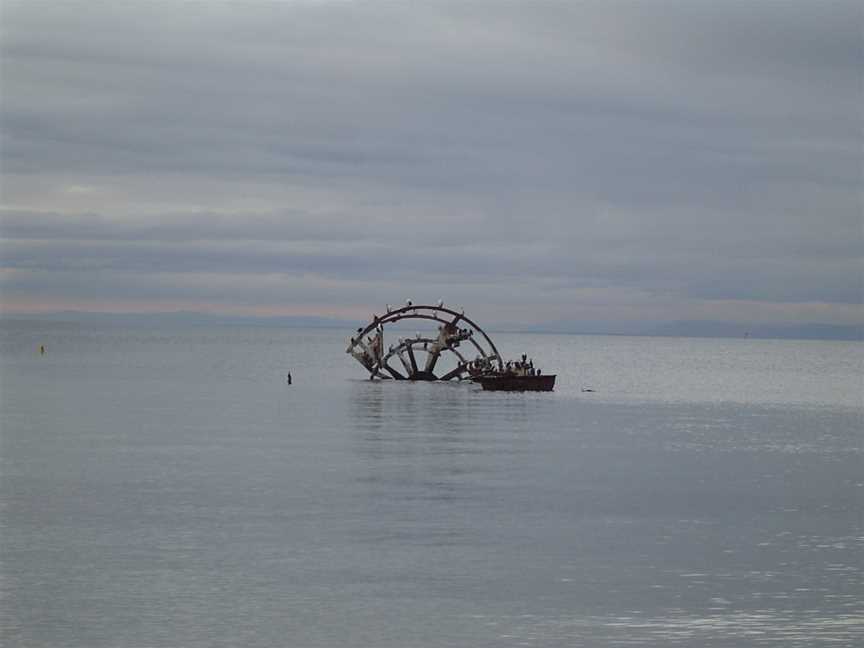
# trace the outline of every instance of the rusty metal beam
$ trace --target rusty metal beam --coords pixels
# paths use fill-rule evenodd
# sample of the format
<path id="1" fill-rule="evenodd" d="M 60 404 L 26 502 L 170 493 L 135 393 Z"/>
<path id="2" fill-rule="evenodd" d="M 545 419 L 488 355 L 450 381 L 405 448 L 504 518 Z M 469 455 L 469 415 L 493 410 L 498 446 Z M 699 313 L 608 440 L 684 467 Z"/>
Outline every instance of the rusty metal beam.
<path id="1" fill-rule="evenodd" d="M 409 342 L 406 346 L 406 350 L 408 354 L 411 366 L 411 377 L 415 376 L 418 372 L 418 369 L 412 345 Z"/>
<path id="2" fill-rule="evenodd" d="M 460 364 L 459 366 L 447 373 L 442 376 L 438 379 L 443 381 L 450 380 L 462 374 L 467 370 L 464 365 Z"/>
<path id="3" fill-rule="evenodd" d="M 400 351 L 397 355 L 407 375 L 410 376 L 412 371 L 411 367 L 409 363 L 405 358 L 404 354 Z"/>
<path id="4" fill-rule="evenodd" d="M 404 380 L 407 378 L 390 366 L 388 363 L 384 362 L 382 368 L 390 374 L 394 379 L 399 380 Z"/>
<path id="5" fill-rule="evenodd" d="M 463 366 L 467 366 L 467 361 L 454 346 L 433 344 L 431 350 L 424 349 L 427 353 L 424 364 L 424 369 L 419 370 L 413 347 L 422 344 L 432 344 L 432 339 L 423 338 L 402 340 L 398 349 L 375 357 L 367 357 L 368 349 L 363 341 L 365 337 L 388 324 L 392 324 L 404 319 L 418 319 L 438 322 L 446 328 L 453 329 L 462 321 L 476 334 L 466 338 L 472 349 L 501 369 L 503 365 L 500 355 L 488 335 L 462 312 L 458 312 L 443 306 L 413 305 L 391 310 L 386 315 L 373 315 L 372 322 L 352 336 L 347 352 L 351 353 L 373 376 L 386 377 L 381 371 L 393 375 L 394 370 L 402 379 L 421 380 L 435 380 L 434 368 L 444 352 L 450 352 L 457 356 Z M 387 360 L 394 354 L 398 354 L 407 375 L 403 376 L 387 364 Z M 457 368 L 438 379 L 449 380 L 466 372 L 467 368 Z M 440 337 L 436 342 L 441 343 Z"/>
<path id="6" fill-rule="evenodd" d="M 432 350 L 428 352 L 427 358 L 425 366 L 425 370 L 428 374 L 433 372 L 438 359 L 443 349 L 435 343 Z"/>
<path id="7" fill-rule="evenodd" d="M 455 324 L 461 320 L 465 322 L 482 335 L 493 351 L 491 355 L 497 359 L 500 366 L 500 356 L 494 344 L 483 329 L 461 312 L 457 312 L 449 308 L 430 305 L 411 305 L 392 310 L 387 314 L 375 318 L 363 331 L 358 333 L 358 340 L 380 325 L 384 325 L 388 323 L 393 323 L 402 319 L 425 319 L 437 321 L 446 324 Z M 450 315 L 454 318 L 450 320 L 439 317 L 440 312 Z M 434 316 L 425 313 L 424 311 L 434 313 Z"/>

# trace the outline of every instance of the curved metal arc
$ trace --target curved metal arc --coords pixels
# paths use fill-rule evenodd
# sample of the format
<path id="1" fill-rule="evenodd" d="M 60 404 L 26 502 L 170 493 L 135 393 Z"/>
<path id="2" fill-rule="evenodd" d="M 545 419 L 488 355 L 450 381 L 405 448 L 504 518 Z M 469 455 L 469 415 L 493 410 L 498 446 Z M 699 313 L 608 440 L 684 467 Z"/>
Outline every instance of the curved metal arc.
<path id="1" fill-rule="evenodd" d="M 411 305 L 392 310 L 381 317 L 376 316 L 373 320 L 357 337 L 360 342 L 365 335 L 385 324 L 398 322 L 403 319 L 423 319 L 437 321 L 443 324 L 454 324 L 463 319 L 470 326 L 481 334 L 493 352 L 492 358 L 497 361 L 499 368 L 503 368 L 503 363 L 497 348 L 483 329 L 472 320 L 461 313 L 443 306 L 421 305 Z M 448 313 L 453 316 L 452 320 L 442 319 L 436 316 L 438 312 Z M 471 340 L 482 356 L 487 357 L 485 352 L 476 341 Z M 433 311 L 434 315 L 416 312 L 419 310 Z"/>

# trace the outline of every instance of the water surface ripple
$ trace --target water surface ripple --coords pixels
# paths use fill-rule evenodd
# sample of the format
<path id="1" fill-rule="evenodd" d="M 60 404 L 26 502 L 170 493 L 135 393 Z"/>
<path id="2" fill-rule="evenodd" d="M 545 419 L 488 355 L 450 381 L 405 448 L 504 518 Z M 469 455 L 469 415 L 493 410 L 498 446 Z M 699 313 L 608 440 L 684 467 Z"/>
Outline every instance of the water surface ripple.
<path id="1" fill-rule="evenodd" d="M 511 355 L 529 351 L 545 371 L 560 373 L 554 394 L 487 394 L 468 384 L 371 383 L 344 352 L 343 332 L 219 327 L 152 330 L 74 325 L 4 323 L 0 332 L 0 644 L 7 646 L 135 647 L 204 646 L 725 646 L 855 646 L 864 644 L 864 424 L 861 343 L 521 335 L 496 335 L 496 343 Z"/>

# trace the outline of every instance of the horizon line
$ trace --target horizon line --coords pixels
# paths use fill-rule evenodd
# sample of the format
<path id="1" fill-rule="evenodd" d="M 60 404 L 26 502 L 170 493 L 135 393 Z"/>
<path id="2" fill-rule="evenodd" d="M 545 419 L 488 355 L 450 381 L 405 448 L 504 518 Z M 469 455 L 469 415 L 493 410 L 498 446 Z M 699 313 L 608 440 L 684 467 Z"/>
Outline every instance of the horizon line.
<path id="1" fill-rule="evenodd" d="M 688 337 L 730 339 L 778 339 L 864 341 L 864 324 L 833 324 L 821 322 L 804 322 L 790 323 L 768 322 L 746 324 L 727 320 L 689 320 L 635 321 L 621 321 L 619 330 L 610 322 L 542 322 L 531 324 L 500 323 L 484 327 L 497 333 L 513 333 L 653 337 Z M 94 311 L 71 309 L 28 312 L 7 312 L 0 309 L 0 321 L 48 321 L 75 323 L 78 318 L 111 320 L 116 318 L 169 319 L 182 317 L 229 323 L 236 322 L 270 324 L 298 324 L 311 328 L 337 329 L 343 326 L 347 328 L 366 321 L 329 315 L 274 315 L 223 313 L 189 310 L 143 311 Z"/>

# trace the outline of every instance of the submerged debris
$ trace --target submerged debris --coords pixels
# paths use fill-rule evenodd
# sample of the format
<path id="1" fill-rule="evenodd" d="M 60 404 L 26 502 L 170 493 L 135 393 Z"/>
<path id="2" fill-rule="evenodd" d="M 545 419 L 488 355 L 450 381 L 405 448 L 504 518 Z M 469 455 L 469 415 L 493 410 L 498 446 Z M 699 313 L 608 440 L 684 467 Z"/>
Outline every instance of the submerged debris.
<path id="1" fill-rule="evenodd" d="M 383 317 L 373 313 L 370 323 L 357 329 L 356 335 L 350 337 L 346 353 L 351 354 L 369 373 L 370 379 L 418 380 L 430 381 L 471 380 L 479 383 L 484 389 L 529 390 L 549 391 L 554 387 L 555 375 L 544 375 L 524 353 L 520 360 L 504 362 L 493 342 L 483 329 L 464 314 L 464 308 L 457 311 L 446 307 L 441 299 L 434 305 L 416 305 L 409 299 L 404 307 L 396 308 L 387 305 Z M 413 336 L 398 337 L 396 343 L 385 347 L 385 328 L 396 325 L 403 320 L 431 321 L 437 323 L 437 331 L 424 336 L 419 331 Z M 435 369 L 440 366 L 446 366 L 442 372 Z"/>

